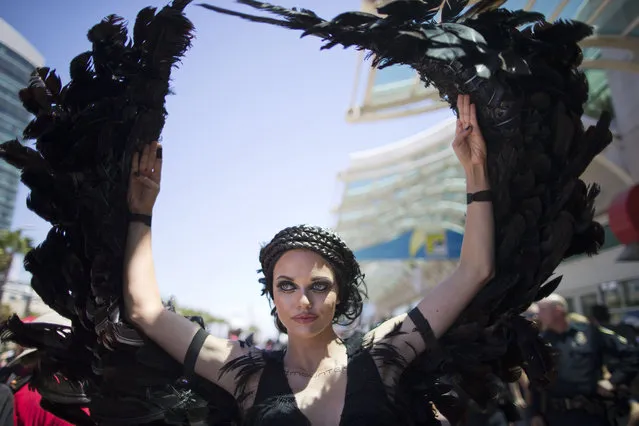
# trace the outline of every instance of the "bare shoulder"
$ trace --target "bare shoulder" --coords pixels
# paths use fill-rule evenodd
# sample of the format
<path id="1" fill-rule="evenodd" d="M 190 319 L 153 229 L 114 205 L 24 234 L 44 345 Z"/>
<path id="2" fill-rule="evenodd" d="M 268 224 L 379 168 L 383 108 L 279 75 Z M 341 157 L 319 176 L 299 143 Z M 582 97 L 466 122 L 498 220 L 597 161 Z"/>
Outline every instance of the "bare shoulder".
<path id="1" fill-rule="evenodd" d="M 251 339 L 241 340 L 230 340 L 208 335 L 205 340 L 196 363 L 196 373 L 201 376 L 219 385 L 237 398 L 240 403 L 251 394 L 265 365 L 265 350 L 256 347 Z"/>

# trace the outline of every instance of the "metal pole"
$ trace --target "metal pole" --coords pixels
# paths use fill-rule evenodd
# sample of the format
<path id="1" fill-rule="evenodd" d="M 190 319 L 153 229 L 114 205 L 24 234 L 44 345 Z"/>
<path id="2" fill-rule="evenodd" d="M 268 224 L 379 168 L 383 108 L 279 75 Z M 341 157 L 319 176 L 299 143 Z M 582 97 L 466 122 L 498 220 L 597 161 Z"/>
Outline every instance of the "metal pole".
<path id="1" fill-rule="evenodd" d="M 33 290 L 29 285 L 26 297 L 26 301 L 24 311 L 24 316 L 25 318 L 29 316 L 30 314 L 30 308 L 32 303 L 33 297 Z"/>

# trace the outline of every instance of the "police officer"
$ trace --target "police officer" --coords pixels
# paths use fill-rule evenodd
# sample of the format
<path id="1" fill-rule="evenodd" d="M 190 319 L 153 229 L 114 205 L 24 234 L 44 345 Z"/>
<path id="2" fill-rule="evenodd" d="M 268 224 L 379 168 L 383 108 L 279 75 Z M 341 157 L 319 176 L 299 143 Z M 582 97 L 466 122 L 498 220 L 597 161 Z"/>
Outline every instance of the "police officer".
<path id="1" fill-rule="evenodd" d="M 539 319 L 544 329 L 542 335 L 553 347 L 557 353 L 557 378 L 545 389 L 532 389 L 531 426 L 610 426 L 615 414 L 611 410 L 617 390 L 629 384 L 639 371 L 639 353 L 637 347 L 629 345 L 624 338 L 605 328 L 590 323 L 586 318 L 568 314 L 566 300 L 555 293 L 539 302 Z M 609 379 L 604 378 L 603 372 L 604 365 L 612 372 Z"/>

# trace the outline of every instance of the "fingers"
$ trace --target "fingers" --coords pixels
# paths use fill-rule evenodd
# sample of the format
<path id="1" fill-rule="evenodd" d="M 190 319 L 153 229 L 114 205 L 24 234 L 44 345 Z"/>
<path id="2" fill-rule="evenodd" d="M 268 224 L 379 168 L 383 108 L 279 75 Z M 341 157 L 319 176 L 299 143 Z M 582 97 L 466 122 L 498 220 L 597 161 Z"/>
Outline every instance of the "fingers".
<path id="1" fill-rule="evenodd" d="M 459 118 L 461 122 L 464 129 L 471 125 L 476 128 L 478 125 L 476 117 L 476 108 L 474 104 L 471 104 L 469 95 L 465 95 L 459 94 L 457 103 Z"/>
<path id="2" fill-rule="evenodd" d="M 139 153 L 134 151 L 132 159 L 131 171 L 131 175 L 134 176 L 138 174 L 139 172 Z"/>
<path id="3" fill-rule="evenodd" d="M 156 141 L 152 142 L 152 143 L 145 145 L 142 150 L 141 155 L 137 152 L 133 154 L 133 159 L 132 174 L 138 173 L 147 177 L 151 177 L 155 180 L 159 182 L 161 171 L 162 146 Z"/>
<path id="4" fill-rule="evenodd" d="M 149 155 L 147 159 L 146 169 L 150 175 L 152 172 L 156 161 L 157 155 L 158 143 L 159 142 L 155 141 L 150 144 L 149 149 Z"/>
<path id="5" fill-rule="evenodd" d="M 470 123 L 473 127 L 474 128 L 479 129 L 479 126 L 477 121 L 476 108 L 475 104 L 470 104 Z"/>
<path id="6" fill-rule="evenodd" d="M 468 126 L 464 128 L 462 123 L 458 120 L 456 135 L 454 139 L 452 144 L 453 148 L 457 148 L 461 146 L 466 142 L 468 137 L 472 131 L 472 127 Z"/>
<path id="7" fill-rule="evenodd" d="M 461 110 L 460 110 L 462 118 L 462 124 L 465 129 L 468 125 L 470 121 L 470 107 L 469 109 L 470 101 L 470 97 L 467 95 L 461 95 Z"/>
<path id="8" fill-rule="evenodd" d="M 455 138 L 454 143 L 455 144 L 460 144 L 463 140 L 464 142 L 468 135 L 469 136 L 472 131 L 472 126 L 467 126 L 466 128 L 462 127 Z"/>
<path id="9" fill-rule="evenodd" d="M 471 123 L 471 109 L 470 98 L 469 94 L 464 96 L 465 110 L 465 114 L 466 112 L 465 119 L 465 127 L 468 127 Z"/>
<path id="10" fill-rule="evenodd" d="M 139 170 L 141 174 L 146 174 L 147 172 L 146 166 L 148 162 L 149 154 L 150 152 L 149 145 L 145 145 L 142 151 L 140 162 Z"/>
<path id="11" fill-rule="evenodd" d="M 155 162 L 154 162 L 152 178 L 156 183 L 159 183 L 161 179 L 162 167 L 162 146 L 159 144 L 157 144 L 156 155 Z"/>

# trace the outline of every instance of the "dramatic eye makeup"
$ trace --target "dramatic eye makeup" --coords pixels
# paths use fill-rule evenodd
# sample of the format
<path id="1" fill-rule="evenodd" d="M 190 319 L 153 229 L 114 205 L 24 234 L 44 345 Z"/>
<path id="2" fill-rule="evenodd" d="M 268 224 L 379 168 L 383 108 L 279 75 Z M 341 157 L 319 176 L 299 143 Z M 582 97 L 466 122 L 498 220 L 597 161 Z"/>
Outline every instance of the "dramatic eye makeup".
<path id="1" fill-rule="evenodd" d="M 297 287 L 292 281 L 284 279 L 282 279 L 277 282 L 276 287 L 281 291 L 286 292 L 290 292 L 294 291 Z"/>
<path id="2" fill-rule="evenodd" d="M 319 292 L 323 293 L 328 291 L 333 287 L 333 283 L 329 280 L 325 279 L 315 279 L 317 280 L 313 280 L 312 284 L 310 286 L 313 291 Z"/>
<path id="3" fill-rule="evenodd" d="M 333 287 L 333 283 L 329 279 L 323 278 L 315 278 L 312 282 L 308 287 L 313 291 L 319 293 L 324 293 L 330 291 Z M 280 291 L 285 292 L 293 292 L 300 287 L 291 279 L 287 277 L 282 276 L 278 278 L 276 286 Z"/>

